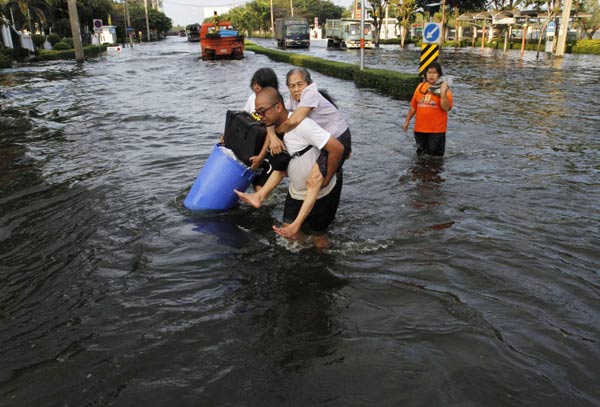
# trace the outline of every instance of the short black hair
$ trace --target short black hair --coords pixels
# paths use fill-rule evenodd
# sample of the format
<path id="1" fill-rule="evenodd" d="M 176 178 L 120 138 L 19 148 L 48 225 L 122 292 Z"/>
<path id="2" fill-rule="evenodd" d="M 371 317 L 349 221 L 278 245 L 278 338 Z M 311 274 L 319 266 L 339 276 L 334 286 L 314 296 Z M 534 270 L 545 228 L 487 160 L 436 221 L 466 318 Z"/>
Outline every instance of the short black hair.
<path id="1" fill-rule="evenodd" d="M 437 62 L 433 62 L 428 65 L 426 71 L 425 69 L 425 73 L 431 68 L 437 69 L 436 70 L 440 77 L 443 76 L 441 65 Z"/>
<path id="2" fill-rule="evenodd" d="M 261 68 L 256 71 L 252 77 L 250 84 L 251 89 L 256 82 L 261 88 L 268 87 L 272 87 L 278 90 L 278 80 L 276 75 L 273 69 L 269 68 Z"/>

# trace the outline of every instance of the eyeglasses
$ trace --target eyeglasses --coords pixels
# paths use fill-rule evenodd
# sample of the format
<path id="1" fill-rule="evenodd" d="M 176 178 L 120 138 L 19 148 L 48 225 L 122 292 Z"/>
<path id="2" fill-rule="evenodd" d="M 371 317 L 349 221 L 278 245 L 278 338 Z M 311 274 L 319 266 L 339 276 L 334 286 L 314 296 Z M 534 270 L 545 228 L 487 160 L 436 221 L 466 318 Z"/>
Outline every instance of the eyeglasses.
<path id="1" fill-rule="evenodd" d="M 297 88 L 299 89 L 306 86 L 307 84 L 307 83 L 303 81 L 299 81 L 295 83 L 292 83 L 288 84 L 288 88 L 291 90 L 293 90 Z"/>
<path id="2" fill-rule="evenodd" d="M 277 105 L 280 102 L 278 102 L 265 109 L 261 108 L 256 109 L 255 112 L 258 116 L 263 117 L 266 113 L 268 111 Z"/>

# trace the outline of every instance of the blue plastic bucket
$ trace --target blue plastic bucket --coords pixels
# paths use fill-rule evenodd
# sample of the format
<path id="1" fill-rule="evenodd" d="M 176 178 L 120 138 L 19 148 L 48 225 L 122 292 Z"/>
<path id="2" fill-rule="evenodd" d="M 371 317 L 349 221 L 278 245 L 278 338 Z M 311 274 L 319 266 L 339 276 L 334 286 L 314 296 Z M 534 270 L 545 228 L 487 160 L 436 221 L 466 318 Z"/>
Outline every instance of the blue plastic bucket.
<path id="1" fill-rule="evenodd" d="M 191 210 L 220 210 L 232 208 L 238 203 L 238 198 L 233 190 L 245 191 L 256 174 L 240 162 L 229 156 L 225 152 L 225 147 L 221 146 L 217 144 L 196 179 L 184 202 L 184 206 Z"/>

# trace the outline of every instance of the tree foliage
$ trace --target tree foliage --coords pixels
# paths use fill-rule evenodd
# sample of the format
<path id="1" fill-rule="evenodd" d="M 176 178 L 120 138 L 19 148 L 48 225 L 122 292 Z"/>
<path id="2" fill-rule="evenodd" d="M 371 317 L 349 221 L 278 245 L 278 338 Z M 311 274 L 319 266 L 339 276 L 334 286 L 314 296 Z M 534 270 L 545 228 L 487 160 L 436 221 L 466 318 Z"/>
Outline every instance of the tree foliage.
<path id="1" fill-rule="evenodd" d="M 396 18 L 401 29 L 401 36 L 400 40 L 401 48 L 404 48 L 407 33 L 416 18 L 417 10 L 417 0 L 391 0 L 390 5 L 395 11 Z"/>
<path id="2" fill-rule="evenodd" d="M 577 20 L 576 25 L 580 26 L 586 33 L 588 39 L 592 39 L 594 34 L 600 29 L 600 2 L 597 0 L 584 0 L 577 3 L 576 8 L 577 11 L 583 13 L 592 15 L 589 17 L 585 17 Z"/>
<path id="3" fill-rule="evenodd" d="M 255 0 L 244 5 L 233 8 L 226 14 L 221 17 L 228 20 L 239 30 L 249 34 L 255 31 L 266 32 L 270 31 L 271 27 L 271 10 L 270 1 L 264 0 Z M 329 0 L 297 0 L 293 2 L 293 13 L 294 17 L 306 17 L 311 25 L 316 16 L 320 24 L 324 24 L 327 18 L 341 18 L 344 8 L 336 5 Z M 273 21 L 278 18 L 291 16 L 290 0 L 273 0 Z"/>
<path id="4" fill-rule="evenodd" d="M 67 0 L 0 0 L 0 13 L 5 16 L 10 16 L 14 18 L 16 29 L 21 30 L 26 29 L 32 32 L 48 34 L 53 31 L 62 37 L 72 37 L 71 32 Z M 116 32 L 124 33 L 123 5 L 109 0 L 77 0 L 77 9 L 80 24 L 83 28 L 81 33 L 92 32 L 93 19 L 102 19 L 104 24 L 108 24 L 109 14 L 114 25 L 120 26 Z M 150 28 L 155 29 L 160 32 L 167 31 L 172 25 L 171 20 L 163 13 L 149 8 L 148 12 L 150 24 Z M 146 30 L 143 0 L 129 0 L 129 8 L 133 18 L 135 11 L 136 19 L 141 11 L 143 23 L 133 27 Z"/>
<path id="5" fill-rule="evenodd" d="M 385 16 L 385 10 L 388 4 L 388 0 L 368 0 L 372 10 L 371 13 L 371 19 L 372 17 L 374 31 L 373 36 L 373 42 L 375 47 L 379 47 L 379 42 L 382 23 L 383 19 Z"/>

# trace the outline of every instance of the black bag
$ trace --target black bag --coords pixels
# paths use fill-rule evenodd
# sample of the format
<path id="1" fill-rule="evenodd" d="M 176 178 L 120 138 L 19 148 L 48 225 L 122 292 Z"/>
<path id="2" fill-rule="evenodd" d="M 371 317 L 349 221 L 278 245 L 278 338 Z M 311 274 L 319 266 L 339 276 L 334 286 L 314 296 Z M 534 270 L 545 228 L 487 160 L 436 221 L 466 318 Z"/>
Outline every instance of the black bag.
<path id="1" fill-rule="evenodd" d="M 250 165 L 249 158 L 259 154 L 265 141 L 266 135 L 266 128 L 264 124 L 256 119 L 250 114 L 244 111 L 227 111 L 224 135 L 224 143 L 226 147 L 232 150 L 238 159 L 248 165 Z"/>

